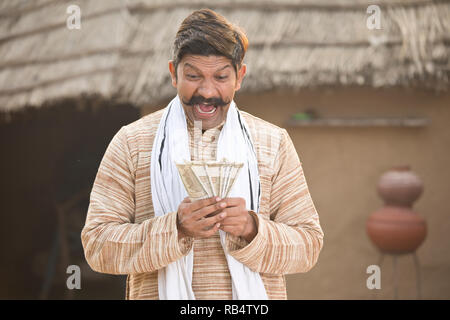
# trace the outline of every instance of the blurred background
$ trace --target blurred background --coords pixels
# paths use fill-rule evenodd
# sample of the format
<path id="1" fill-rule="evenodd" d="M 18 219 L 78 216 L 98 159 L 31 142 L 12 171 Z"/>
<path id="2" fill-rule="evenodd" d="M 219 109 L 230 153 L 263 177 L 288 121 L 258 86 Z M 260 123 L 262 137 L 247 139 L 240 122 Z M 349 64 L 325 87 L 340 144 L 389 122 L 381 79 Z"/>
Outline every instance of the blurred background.
<path id="1" fill-rule="evenodd" d="M 101 159 L 112 137 L 121 127 L 165 106 L 177 92 L 171 85 L 168 67 L 174 37 L 181 21 L 195 9 L 207 7 L 217 11 L 244 30 L 249 38 L 249 49 L 245 59 L 248 69 L 244 83 L 235 100 L 239 108 L 288 130 L 301 160 L 309 188 L 325 234 L 324 245 L 317 264 L 309 273 L 286 275 L 289 299 L 450 299 L 450 92 L 450 1 L 392 0 L 379 1 L 347 0 L 284 1 L 228 0 L 224 1 L 44 0 L 9 0 L 0 2 L 0 140 L 1 146 L 0 299 L 123 299 L 125 295 L 125 277 L 94 273 L 85 262 L 80 237 L 89 202 L 89 195 Z M 426 231 L 414 250 L 386 254 L 368 235 L 367 223 L 373 213 L 384 206 L 378 187 L 381 176 L 392 169 L 406 166 L 420 179 L 423 188 L 410 213 Z M 395 222 L 392 226 L 388 220 L 380 224 L 390 229 L 383 237 L 397 245 L 396 235 L 413 230 L 418 224 Z M 68 265 L 79 265 L 81 270 L 81 289 L 69 290 L 66 285 Z M 382 288 L 369 290 L 367 284 L 369 265 L 380 265 Z"/>

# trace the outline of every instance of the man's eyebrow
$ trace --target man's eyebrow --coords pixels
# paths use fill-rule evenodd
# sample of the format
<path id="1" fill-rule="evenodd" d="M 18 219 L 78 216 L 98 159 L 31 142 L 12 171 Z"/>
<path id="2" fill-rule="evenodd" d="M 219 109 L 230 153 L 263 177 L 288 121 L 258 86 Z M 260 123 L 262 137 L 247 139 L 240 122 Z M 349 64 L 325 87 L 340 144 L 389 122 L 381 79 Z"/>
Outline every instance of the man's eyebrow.
<path id="1" fill-rule="evenodd" d="M 226 65 L 220 69 L 215 72 L 221 71 L 229 67 L 232 67 L 230 66 L 232 65 L 228 64 Z"/>
<path id="2" fill-rule="evenodd" d="M 184 67 L 189 67 L 201 73 L 201 70 L 200 70 L 196 67 L 192 65 L 191 64 L 186 62 L 184 65 Z M 220 69 L 214 72 L 216 72 L 221 71 L 229 67 L 232 67 L 230 66 L 232 65 L 228 64 L 226 65 Z"/>
<path id="3" fill-rule="evenodd" d="M 185 62 L 184 67 L 189 67 L 199 72 L 201 71 L 196 67 L 188 63 L 186 63 Z"/>

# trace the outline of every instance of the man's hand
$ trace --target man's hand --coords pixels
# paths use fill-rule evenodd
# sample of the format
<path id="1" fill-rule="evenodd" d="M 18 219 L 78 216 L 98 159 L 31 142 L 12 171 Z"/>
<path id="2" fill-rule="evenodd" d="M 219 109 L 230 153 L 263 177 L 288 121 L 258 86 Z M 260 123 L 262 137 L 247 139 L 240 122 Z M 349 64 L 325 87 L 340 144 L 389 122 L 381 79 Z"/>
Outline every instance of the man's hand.
<path id="1" fill-rule="evenodd" d="M 179 206 L 177 213 L 177 224 L 179 239 L 186 237 L 201 238 L 206 238 L 215 234 L 219 230 L 221 220 L 226 217 L 226 213 L 220 211 L 226 207 L 227 204 L 218 197 L 212 197 L 207 199 L 199 200 L 192 202 L 187 196 Z"/>
<path id="2" fill-rule="evenodd" d="M 223 211 L 227 216 L 221 221 L 220 229 L 232 235 L 244 238 L 247 242 L 251 242 L 257 233 L 257 228 L 256 221 L 246 208 L 246 202 L 244 198 L 234 197 L 236 198 L 227 198 L 223 200 L 227 206 Z"/>

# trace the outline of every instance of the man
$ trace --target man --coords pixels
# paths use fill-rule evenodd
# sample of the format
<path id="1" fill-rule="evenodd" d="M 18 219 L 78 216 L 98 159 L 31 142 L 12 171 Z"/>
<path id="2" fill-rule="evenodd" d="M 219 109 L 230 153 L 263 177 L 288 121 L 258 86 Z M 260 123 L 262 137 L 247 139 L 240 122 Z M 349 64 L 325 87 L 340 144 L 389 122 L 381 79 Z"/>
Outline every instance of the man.
<path id="1" fill-rule="evenodd" d="M 234 94 L 240 87 L 246 71 L 243 60 L 248 44 L 245 34 L 212 10 L 203 9 L 194 12 L 184 20 L 176 36 L 173 60 L 169 62 L 169 71 L 178 94 L 167 107 L 121 128 L 109 145 L 100 166 L 93 188 L 86 222 L 81 235 L 87 261 L 94 271 L 112 274 L 127 274 L 126 299 L 287 299 L 284 274 L 309 271 L 316 263 L 323 244 L 323 235 L 318 216 L 309 192 L 300 161 L 287 131 L 249 114 L 238 110 L 233 101 Z M 229 197 L 224 199 L 214 197 L 193 202 L 188 198 L 177 173 L 174 162 L 181 159 L 198 160 L 201 153 L 203 160 L 229 159 L 242 161 L 244 165 Z M 195 125 L 200 120 L 202 125 L 200 152 L 194 141 Z"/>

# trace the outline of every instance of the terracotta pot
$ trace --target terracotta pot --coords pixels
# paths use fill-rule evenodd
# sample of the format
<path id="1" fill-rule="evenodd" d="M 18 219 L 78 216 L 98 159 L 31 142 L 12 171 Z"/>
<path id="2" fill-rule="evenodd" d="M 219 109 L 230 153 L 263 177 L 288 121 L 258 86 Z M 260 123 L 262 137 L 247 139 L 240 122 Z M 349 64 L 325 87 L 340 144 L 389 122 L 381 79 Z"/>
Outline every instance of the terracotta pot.
<path id="1" fill-rule="evenodd" d="M 386 205 L 406 206 L 411 207 L 414 201 L 416 201 L 423 192 L 423 184 L 419 177 L 411 171 L 409 166 L 401 166 L 399 167 L 395 167 L 383 174 L 380 178 L 377 188 L 379 194 L 384 201 Z"/>
<path id="2" fill-rule="evenodd" d="M 412 172 L 409 166 L 402 166 L 393 168 L 382 175 L 377 186 L 378 193 L 383 199 L 385 203 L 383 207 L 370 215 L 366 226 L 369 237 L 378 249 L 385 253 L 398 254 L 410 253 L 416 250 L 424 240 L 426 236 L 426 221 L 411 209 L 414 201 L 416 201 L 423 191 L 423 184 L 419 177 Z"/>
<path id="3" fill-rule="evenodd" d="M 367 233 L 372 241 L 378 249 L 385 253 L 398 254 L 402 254 L 414 252 L 423 242 L 427 233 L 425 220 L 415 212 L 408 208 L 389 206 L 385 206 L 371 215 L 367 222 Z"/>

